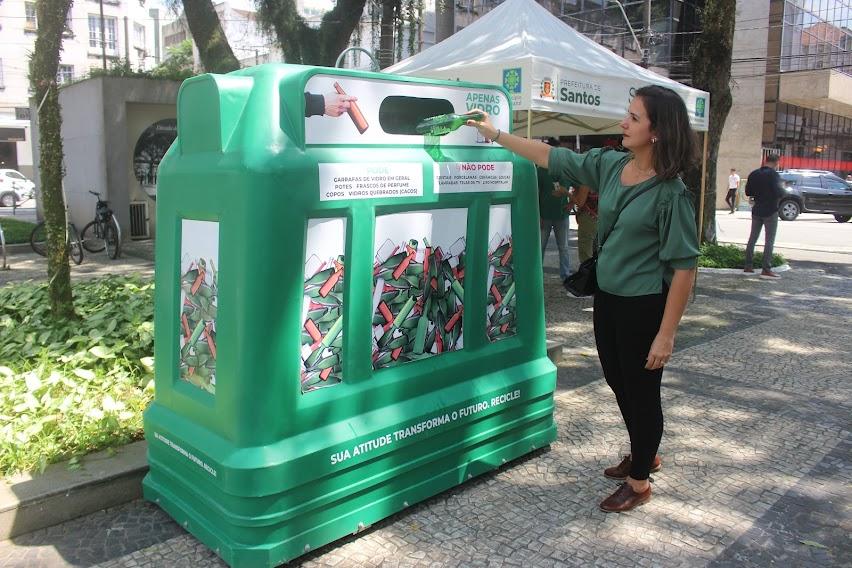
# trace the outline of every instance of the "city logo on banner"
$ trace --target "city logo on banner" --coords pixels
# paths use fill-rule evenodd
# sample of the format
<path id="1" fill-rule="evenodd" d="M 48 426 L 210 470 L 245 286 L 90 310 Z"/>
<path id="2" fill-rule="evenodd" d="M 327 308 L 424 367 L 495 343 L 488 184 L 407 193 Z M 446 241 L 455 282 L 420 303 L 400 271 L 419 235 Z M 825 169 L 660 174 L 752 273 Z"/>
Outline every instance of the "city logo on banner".
<path id="1" fill-rule="evenodd" d="M 699 118 L 705 118 L 706 101 L 705 97 L 698 97 L 696 101 L 695 116 Z"/>
<path id="2" fill-rule="evenodd" d="M 522 89 L 522 84 L 521 75 L 522 69 L 520 68 L 503 69 L 503 86 L 511 93 L 521 93 Z"/>
<path id="3" fill-rule="evenodd" d="M 542 79 L 540 91 L 540 98 L 555 99 L 555 92 L 553 81 L 550 77 L 546 77 Z"/>

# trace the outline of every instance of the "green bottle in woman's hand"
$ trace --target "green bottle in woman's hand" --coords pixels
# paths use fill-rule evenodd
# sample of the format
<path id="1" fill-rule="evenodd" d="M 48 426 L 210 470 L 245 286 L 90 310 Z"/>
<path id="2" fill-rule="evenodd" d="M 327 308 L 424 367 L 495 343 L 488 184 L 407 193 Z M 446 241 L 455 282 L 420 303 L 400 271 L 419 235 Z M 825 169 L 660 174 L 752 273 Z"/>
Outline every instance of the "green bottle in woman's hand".
<path id="1" fill-rule="evenodd" d="M 462 114 L 450 113 L 427 118 L 420 122 L 415 129 L 418 134 L 434 136 L 442 136 L 454 131 L 466 124 L 468 120 L 473 120 L 480 121 L 484 119 L 484 113 L 473 112 L 472 113 Z"/>

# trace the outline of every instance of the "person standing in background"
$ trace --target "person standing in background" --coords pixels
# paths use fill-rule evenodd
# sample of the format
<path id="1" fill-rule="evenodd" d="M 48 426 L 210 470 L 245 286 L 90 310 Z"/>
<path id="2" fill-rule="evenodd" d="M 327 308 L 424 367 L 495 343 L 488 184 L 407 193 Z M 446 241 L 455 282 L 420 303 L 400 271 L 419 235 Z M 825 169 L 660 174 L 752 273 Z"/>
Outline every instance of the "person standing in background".
<path id="1" fill-rule="evenodd" d="M 597 228 L 598 206 L 598 194 L 587 186 L 581 185 L 574 189 L 571 195 L 571 201 L 575 207 L 578 237 L 578 256 L 581 263 L 594 256 L 595 238 Z"/>
<path id="2" fill-rule="evenodd" d="M 542 261 L 548 243 L 551 231 L 554 233 L 559 253 L 559 277 L 563 281 L 570 275 L 569 236 L 569 230 L 570 218 L 567 209 L 569 191 L 557 183 L 545 168 L 536 167 L 539 199 Z"/>
<path id="3" fill-rule="evenodd" d="M 740 177 L 737 173 L 735 168 L 731 168 L 728 180 L 728 189 L 725 200 L 730 209 L 730 214 L 735 213 L 736 201 L 736 197 L 740 182 Z"/>
<path id="4" fill-rule="evenodd" d="M 745 190 L 746 195 L 753 198 L 751 231 L 745 254 L 744 273 L 753 273 L 753 252 L 762 228 L 765 232 L 765 239 L 761 277 L 775 279 L 780 277 L 771 270 L 771 266 L 774 242 L 778 224 L 778 213 L 780 200 L 784 193 L 782 181 L 776 170 L 778 163 L 778 157 L 774 155 L 768 155 L 764 166 L 751 172 L 747 179 Z"/>

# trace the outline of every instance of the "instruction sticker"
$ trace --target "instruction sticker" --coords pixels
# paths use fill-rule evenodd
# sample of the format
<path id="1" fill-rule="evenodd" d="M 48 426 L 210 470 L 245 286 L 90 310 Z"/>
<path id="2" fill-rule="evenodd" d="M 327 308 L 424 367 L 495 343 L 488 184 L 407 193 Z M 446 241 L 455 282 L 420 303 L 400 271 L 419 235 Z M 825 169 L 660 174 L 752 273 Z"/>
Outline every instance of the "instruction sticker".
<path id="1" fill-rule="evenodd" d="M 512 191 L 513 167 L 512 162 L 437 162 L 433 164 L 434 186 L 435 193 L 502 192 Z"/>
<path id="2" fill-rule="evenodd" d="M 321 164 L 319 166 L 319 185 L 321 201 L 353 199 L 416 197 L 423 195 L 423 184 L 422 165 L 418 163 L 368 163 L 364 164 L 348 163 Z"/>

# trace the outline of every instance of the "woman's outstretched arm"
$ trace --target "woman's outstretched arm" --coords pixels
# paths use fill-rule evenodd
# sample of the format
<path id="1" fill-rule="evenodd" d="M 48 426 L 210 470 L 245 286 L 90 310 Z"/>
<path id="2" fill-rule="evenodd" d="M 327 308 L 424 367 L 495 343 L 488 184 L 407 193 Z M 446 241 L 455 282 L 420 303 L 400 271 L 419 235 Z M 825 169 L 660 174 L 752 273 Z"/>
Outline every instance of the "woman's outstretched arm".
<path id="1" fill-rule="evenodd" d="M 480 110 L 471 112 L 483 115 L 483 119 L 479 121 L 473 120 L 468 120 L 466 125 L 477 128 L 482 135 L 509 150 L 527 159 L 544 168 L 548 168 L 548 160 L 551 147 L 543 142 L 524 138 L 513 135 L 507 132 L 500 131 L 493 126 L 490 121 L 487 113 Z"/>

